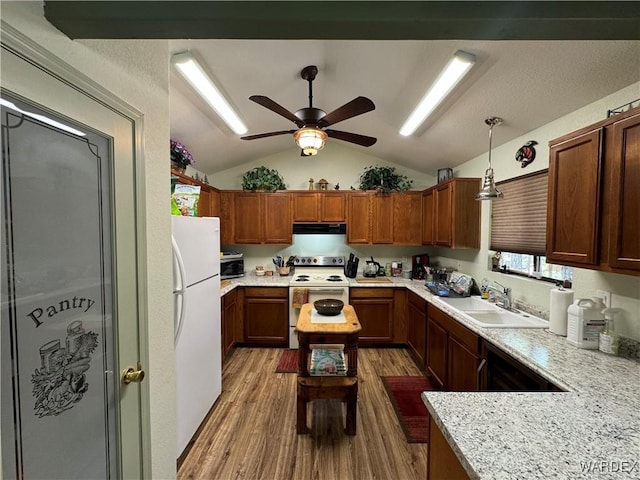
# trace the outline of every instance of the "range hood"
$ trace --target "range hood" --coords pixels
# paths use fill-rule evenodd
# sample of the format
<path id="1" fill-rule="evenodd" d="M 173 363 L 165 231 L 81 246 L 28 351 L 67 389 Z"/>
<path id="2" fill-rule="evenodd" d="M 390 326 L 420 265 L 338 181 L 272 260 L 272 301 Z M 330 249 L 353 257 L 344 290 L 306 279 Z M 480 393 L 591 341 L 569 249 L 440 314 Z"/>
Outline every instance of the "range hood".
<path id="1" fill-rule="evenodd" d="M 332 224 L 314 223 L 304 224 L 298 223 L 294 223 L 292 233 L 295 234 L 333 234 L 342 235 L 346 234 L 346 224 Z"/>

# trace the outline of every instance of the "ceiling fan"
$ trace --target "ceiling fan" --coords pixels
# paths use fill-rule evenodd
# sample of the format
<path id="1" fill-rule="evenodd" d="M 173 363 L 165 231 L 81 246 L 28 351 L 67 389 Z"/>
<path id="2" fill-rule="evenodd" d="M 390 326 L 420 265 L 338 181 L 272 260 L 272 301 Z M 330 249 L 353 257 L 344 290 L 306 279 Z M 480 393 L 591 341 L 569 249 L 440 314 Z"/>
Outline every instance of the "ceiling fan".
<path id="1" fill-rule="evenodd" d="M 293 134 L 295 142 L 301 149 L 301 156 L 315 155 L 323 147 L 328 136 L 332 138 L 368 147 L 376 143 L 377 139 L 373 137 L 325 128 L 334 124 L 376 109 L 374 103 L 368 98 L 360 96 L 329 113 L 313 106 L 312 102 L 313 98 L 312 83 L 318 72 L 317 66 L 306 66 L 301 72 L 301 77 L 309 83 L 309 106 L 298 110 L 294 113 L 289 111 L 268 97 L 260 95 L 252 95 L 249 99 L 295 123 L 297 129 L 270 132 L 240 137 L 244 140 L 251 140 L 286 134 Z"/>

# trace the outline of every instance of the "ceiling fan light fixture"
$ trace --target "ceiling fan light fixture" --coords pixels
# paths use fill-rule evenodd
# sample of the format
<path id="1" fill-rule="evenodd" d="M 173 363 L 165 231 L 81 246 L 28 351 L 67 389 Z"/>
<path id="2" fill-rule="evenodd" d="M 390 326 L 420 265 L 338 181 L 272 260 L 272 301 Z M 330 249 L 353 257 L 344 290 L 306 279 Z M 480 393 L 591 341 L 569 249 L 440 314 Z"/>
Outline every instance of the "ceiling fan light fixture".
<path id="1" fill-rule="evenodd" d="M 215 84 L 200 65 L 191 54 L 187 51 L 185 52 L 177 53 L 172 56 L 172 62 L 181 75 L 194 89 L 215 111 L 236 135 L 241 135 L 247 133 L 248 129 Z"/>
<path id="2" fill-rule="evenodd" d="M 494 180 L 494 173 L 491 162 L 492 136 L 492 128 L 503 123 L 503 119 L 499 117 L 489 117 L 485 119 L 485 123 L 490 126 L 489 133 L 488 167 L 485 172 L 482 189 L 476 196 L 476 200 L 494 200 L 503 198 L 503 193 L 497 189 Z"/>
<path id="3" fill-rule="evenodd" d="M 315 155 L 324 147 L 327 137 L 327 133 L 320 129 L 313 127 L 302 127 L 294 133 L 294 139 L 297 145 L 301 148 L 304 156 Z"/>
<path id="4" fill-rule="evenodd" d="M 415 131 L 436 108 L 461 80 L 475 63 L 475 56 L 466 52 L 458 50 L 441 73 L 425 95 L 404 123 L 399 132 L 402 136 L 408 136 L 414 133 Z"/>

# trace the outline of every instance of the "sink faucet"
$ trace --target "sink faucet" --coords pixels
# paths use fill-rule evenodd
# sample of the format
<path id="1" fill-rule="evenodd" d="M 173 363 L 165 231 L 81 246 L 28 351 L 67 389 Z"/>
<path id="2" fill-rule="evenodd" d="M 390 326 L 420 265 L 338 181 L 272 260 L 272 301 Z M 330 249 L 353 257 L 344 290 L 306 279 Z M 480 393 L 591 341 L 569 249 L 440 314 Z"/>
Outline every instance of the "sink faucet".
<path id="1" fill-rule="evenodd" d="M 495 287 L 490 285 L 488 288 L 493 291 L 497 293 L 502 299 L 502 303 L 497 305 L 509 311 L 515 310 L 512 307 L 512 299 L 511 295 L 512 291 L 510 287 L 506 287 L 495 281 L 494 282 L 495 284 L 502 288 L 502 291 Z"/>

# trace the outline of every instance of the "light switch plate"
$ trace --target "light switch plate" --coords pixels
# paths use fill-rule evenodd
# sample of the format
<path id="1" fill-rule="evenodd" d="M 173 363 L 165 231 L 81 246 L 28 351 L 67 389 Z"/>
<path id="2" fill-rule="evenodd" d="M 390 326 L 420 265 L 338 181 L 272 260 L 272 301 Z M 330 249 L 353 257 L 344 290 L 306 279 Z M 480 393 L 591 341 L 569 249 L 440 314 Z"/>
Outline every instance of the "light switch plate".
<path id="1" fill-rule="evenodd" d="M 602 298 L 603 302 L 607 308 L 611 308 L 611 292 L 607 292 L 602 290 L 597 290 L 596 292 L 596 296 Z"/>

